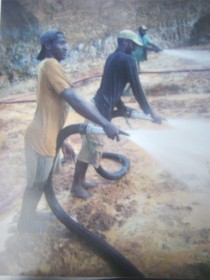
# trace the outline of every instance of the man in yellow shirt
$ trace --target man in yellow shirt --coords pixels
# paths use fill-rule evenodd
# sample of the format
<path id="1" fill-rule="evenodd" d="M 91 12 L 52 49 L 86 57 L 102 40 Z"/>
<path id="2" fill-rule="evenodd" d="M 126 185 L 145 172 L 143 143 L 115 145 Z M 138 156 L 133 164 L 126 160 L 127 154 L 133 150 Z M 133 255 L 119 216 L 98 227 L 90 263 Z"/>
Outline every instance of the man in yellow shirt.
<path id="1" fill-rule="evenodd" d="M 109 138 L 119 140 L 119 129 L 100 114 L 96 107 L 90 102 L 86 101 L 77 94 L 68 79 L 63 69 L 60 64 L 61 60 L 65 59 L 68 50 L 68 46 L 64 34 L 56 30 L 51 30 L 46 32 L 41 36 L 40 41 L 42 47 L 37 59 L 41 61 L 38 71 L 37 96 L 37 105 L 34 117 L 26 130 L 25 139 L 25 149 L 27 173 L 27 186 L 24 193 L 21 212 L 17 227 L 19 231 L 32 231 L 37 229 L 40 224 L 40 215 L 36 211 L 40 199 L 44 190 L 43 188 L 53 164 L 54 157 L 56 152 L 56 141 L 59 131 L 63 128 L 68 112 L 69 105 L 77 112 L 86 118 L 102 126 L 105 132 Z M 73 151 L 65 142 L 63 147 L 64 157 L 69 158 L 73 155 Z"/>

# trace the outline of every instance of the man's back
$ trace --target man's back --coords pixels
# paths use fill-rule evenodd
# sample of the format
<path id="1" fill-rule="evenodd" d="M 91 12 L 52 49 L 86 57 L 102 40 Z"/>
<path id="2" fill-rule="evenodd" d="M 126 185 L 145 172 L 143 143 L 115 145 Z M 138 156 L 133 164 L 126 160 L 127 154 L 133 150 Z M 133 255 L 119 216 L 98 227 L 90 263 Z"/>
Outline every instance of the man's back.
<path id="1" fill-rule="evenodd" d="M 105 64 L 101 84 L 94 98 L 96 105 L 99 110 L 106 118 L 110 120 L 112 115 L 112 111 L 117 104 L 119 102 L 126 84 L 131 80 L 132 71 L 137 73 L 135 60 L 132 56 L 121 51 L 118 49 L 108 57 Z"/>

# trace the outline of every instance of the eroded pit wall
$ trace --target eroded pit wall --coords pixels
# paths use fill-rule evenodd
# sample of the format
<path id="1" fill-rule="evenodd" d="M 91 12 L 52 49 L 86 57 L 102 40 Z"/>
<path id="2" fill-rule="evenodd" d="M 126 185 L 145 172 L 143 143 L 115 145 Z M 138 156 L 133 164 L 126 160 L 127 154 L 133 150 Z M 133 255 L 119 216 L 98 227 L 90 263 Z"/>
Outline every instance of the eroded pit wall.
<path id="1" fill-rule="evenodd" d="M 210 42 L 210 0 L 128 0 L 62 0 L 58 1 L 52 0 L 2 0 L 2 16 L 0 50 L 1 64 L 0 83 L 2 87 L 22 78 L 34 76 L 36 72 L 35 68 L 37 63 L 36 56 L 39 50 L 39 35 L 44 31 L 51 28 L 56 28 L 61 30 L 65 33 L 70 46 L 70 63 L 74 64 L 84 60 L 88 57 L 94 59 L 98 57 L 105 58 L 112 50 L 115 46 L 116 42 L 116 35 L 121 29 L 128 28 L 135 30 L 142 24 L 147 26 L 154 41 L 163 48 L 173 48 L 185 46 L 192 44 L 205 43 Z"/>

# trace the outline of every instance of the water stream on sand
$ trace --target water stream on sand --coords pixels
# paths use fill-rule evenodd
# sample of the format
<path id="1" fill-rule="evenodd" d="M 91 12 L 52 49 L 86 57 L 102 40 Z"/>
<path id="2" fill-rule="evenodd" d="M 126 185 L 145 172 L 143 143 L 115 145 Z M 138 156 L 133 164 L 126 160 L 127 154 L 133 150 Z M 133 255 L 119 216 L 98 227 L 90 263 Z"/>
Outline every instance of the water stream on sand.
<path id="1" fill-rule="evenodd" d="M 206 119 L 174 119 L 168 121 L 169 128 L 157 130 L 156 127 L 154 130 L 150 129 L 132 130 L 129 131 L 131 140 L 143 148 L 151 155 L 169 172 L 174 176 L 191 186 L 199 183 L 209 188 L 210 186 L 210 120 Z"/>

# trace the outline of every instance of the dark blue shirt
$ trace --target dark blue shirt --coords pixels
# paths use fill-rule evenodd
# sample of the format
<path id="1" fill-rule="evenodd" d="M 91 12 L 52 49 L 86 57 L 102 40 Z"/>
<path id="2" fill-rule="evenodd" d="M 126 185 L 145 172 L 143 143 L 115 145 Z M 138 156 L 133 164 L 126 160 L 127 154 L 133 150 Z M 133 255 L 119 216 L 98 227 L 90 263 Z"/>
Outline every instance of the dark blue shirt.
<path id="1" fill-rule="evenodd" d="M 130 83 L 133 93 L 139 105 L 145 114 L 151 113 L 151 109 L 149 105 L 145 95 L 142 89 L 139 78 L 135 58 L 131 55 L 125 53 L 118 49 L 109 56 L 106 61 L 102 78 L 100 86 L 94 98 L 97 107 L 99 111 L 106 119 L 111 120 L 114 108 L 120 108 L 124 105 L 120 97 L 123 95 L 123 91 L 127 83 Z"/>

